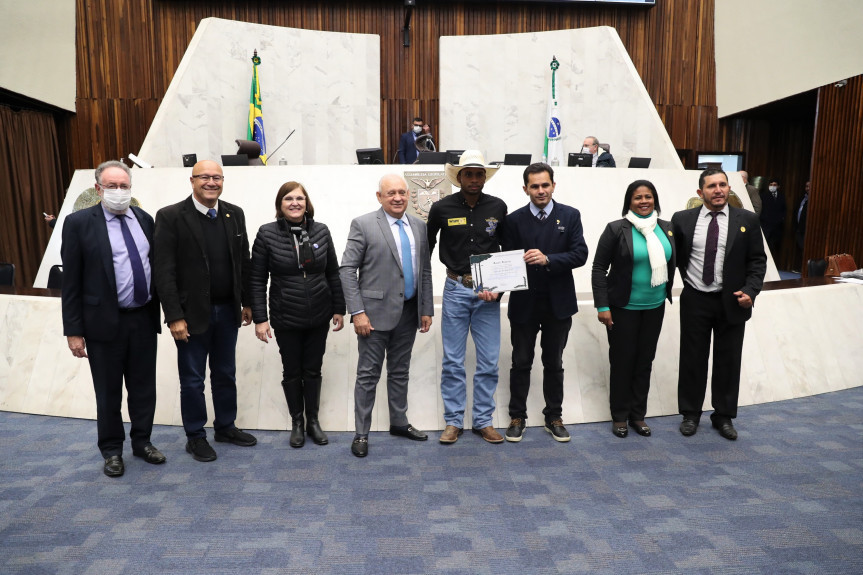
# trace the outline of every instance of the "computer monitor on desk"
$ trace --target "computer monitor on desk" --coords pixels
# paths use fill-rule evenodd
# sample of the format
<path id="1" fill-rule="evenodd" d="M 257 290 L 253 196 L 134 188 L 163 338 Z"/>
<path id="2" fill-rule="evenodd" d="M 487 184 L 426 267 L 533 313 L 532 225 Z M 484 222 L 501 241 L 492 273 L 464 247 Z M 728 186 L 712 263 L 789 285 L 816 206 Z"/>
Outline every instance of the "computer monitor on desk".
<path id="1" fill-rule="evenodd" d="M 651 158 L 639 157 L 631 157 L 627 168 L 648 168 L 651 160 Z"/>
<path id="2" fill-rule="evenodd" d="M 592 155 L 583 153 L 569 153 L 568 158 L 568 167 L 592 167 Z"/>
<path id="3" fill-rule="evenodd" d="M 448 162 L 448 156 L 447 152 L 419 152 L 416 164 L 437 164 L 442 165 Z"/>
<path id="4" fill-rule="evenodd" d="M 383 164 L 385 163 L 383 153 L 381 148 L 368 148 L 366 149 L 357 149 L 356 152 L 359 165 Z"/>
<path id="5" fill-rule="evenodd" d="M 223 166 L 249 166 L 249 160 L 247 154 L 233 154 L 231 155 L 221 155 L 222 163 Z"/>
<path id="6" fill-rule="evenodd" d="M 519 165 L 526 166 L 530 165 L 531 161 L 531 154 L 505 154 L 504 165 Z"/>

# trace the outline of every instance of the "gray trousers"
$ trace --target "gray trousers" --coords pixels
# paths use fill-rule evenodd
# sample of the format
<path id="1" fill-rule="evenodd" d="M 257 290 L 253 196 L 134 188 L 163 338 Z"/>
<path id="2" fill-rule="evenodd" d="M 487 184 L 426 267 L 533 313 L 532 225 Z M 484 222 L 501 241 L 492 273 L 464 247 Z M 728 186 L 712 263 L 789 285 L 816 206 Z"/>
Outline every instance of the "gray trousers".
<path id="1" fill-rule="evenodd" d="M 356 434 L 367 435 L 370 429 L 377 385 L 380 379 L 384 358 L 387 360 L 387 385 L 390 425 L 403 426 L 409 423 L 406 415 L 407 407 L 407 395 L 411 354 L 417 331 L 417 300 L 415 298 L 404 303 L 401 317 L 397 326 L 391 331 L 373 331 L 366 337 L 358 336 L 358 362 L 355 389 L 355 418 Z"/>

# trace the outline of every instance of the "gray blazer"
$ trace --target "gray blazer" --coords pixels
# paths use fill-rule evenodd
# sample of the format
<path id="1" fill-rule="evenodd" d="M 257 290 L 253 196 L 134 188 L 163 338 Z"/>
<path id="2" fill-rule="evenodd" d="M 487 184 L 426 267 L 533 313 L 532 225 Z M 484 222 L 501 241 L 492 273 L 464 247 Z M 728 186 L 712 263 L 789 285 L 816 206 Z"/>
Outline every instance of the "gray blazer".
<path id="1" fill-rule="evenodd" d="M 352 221 L 346 247 L 342 257 L 339 272 L 348 312 L 353 314 L 363 310 L 368 316 L 374 330 L 389 331 L 396 327 L 401 316 L 404 298 L 404 285 L 401 261 L 395 241 L 383 208 L 358 217 Z M 429 248 L 425 222 L 406 213 L 414 238 L 417 252 L 418 278 L 417 292 L 418 308 L 417 326 L 421 325 L 421 316 L 433 316 L 433 298 Z"/>

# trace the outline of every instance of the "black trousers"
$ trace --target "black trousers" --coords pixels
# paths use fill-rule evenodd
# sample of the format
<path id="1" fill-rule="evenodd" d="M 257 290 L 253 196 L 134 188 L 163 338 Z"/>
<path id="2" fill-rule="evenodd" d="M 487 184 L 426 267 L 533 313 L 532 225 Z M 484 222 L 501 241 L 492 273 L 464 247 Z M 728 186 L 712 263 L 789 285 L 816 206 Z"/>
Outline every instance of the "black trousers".
<path id="1" fill-rule="evenodd" d="M 321 373 L 322 363 L 329 331 L 329 322 L 316 327 L 304 329 L 282 329 L 274 331 L 283 365 L 283 377 L 282 384 L 291 417 L 296 420 L 305 412 L 307 420 L 318 420 L 322 378 Z"/>
<path id="2" fill-rule="evenodd" d="M 120 313 L 118 331 L 115 338 L 109 342 L 86 340 L 87 350 L 97 404 L 98 446 L 104 458 L 116 455 L 122 455 L 125 432 L 121 412 L 124 379 L 127 392 L 127 405 L 131 424 L 130 435 L 133 451 L 140 451 L 150 442 L 156 403 L 156 366 L 157 336 L 150 314 L 146 306 L 135 311 Z"/>
<path id="3" fill-rule="evenodd" d="M 537 333 L 542 332 L 540 343 L 543 368 L 543 393 L 546 406 L 543 410 L 546 423 L 562 418 L 563 385 L 564 377 L 562 354 L 565 348 L 572 323 L 572 318 L 559 319 L 554 316 L 548 297 L 538 297 L 534 303 L 532 316 L 527 323 L 511 323 L 512 366 L 510 372 L 510 394 L 509 413 L 511 418 L 527 419 L 527 400 L 530 384 L 530 374 L 534 358 Z"/>
<path id="4" fill-rule="evenodd" d="M 643 421 L 646 413 L 652 366 L 664 317 L 665 306 L 664 302 L 660 306 L 647 310 L 631 310 L 615 307 L 610 308 L 613 324 L 612 329 L 607 330 L 609 346 L 610 376 L 610 388 L 609 397 L 612 420 L 616 422 Z"/>
<path id="5" fill-rule="evenodd" d="M 686 418 L 698 421 L 701 415 L 707 384 L 708 360 L 710 352 L 711 334 L 713 339 L 713 369 L 711 385 L 713 413 L 711 420 L 735 419 L 737 413 L 741 364 L 745 327 L 745 322 L 733 324 L 728 322 L 723 306 L 721 294 L 703 293 L 686 284 L 680 298 L 680 351 L 678 393 L 679 412 Z"/>

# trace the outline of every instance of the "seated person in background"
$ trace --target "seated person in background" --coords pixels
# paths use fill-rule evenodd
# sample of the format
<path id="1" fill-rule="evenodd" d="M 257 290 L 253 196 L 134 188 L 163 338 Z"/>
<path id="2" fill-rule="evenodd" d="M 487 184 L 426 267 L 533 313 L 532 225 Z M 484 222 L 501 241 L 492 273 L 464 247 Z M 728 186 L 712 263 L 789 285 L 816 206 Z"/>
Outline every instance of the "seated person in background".
<path id="1" fill-rule="evenodd" d="M 598 138 L 591 136 L 584 139 L 582 153 L 588 153 L 593 156 L 592 163 L 592 167 L 616 167 L 615 161 L 612 155 L 608 152 L 600 149 Z"/>

